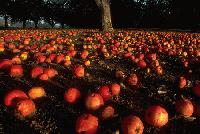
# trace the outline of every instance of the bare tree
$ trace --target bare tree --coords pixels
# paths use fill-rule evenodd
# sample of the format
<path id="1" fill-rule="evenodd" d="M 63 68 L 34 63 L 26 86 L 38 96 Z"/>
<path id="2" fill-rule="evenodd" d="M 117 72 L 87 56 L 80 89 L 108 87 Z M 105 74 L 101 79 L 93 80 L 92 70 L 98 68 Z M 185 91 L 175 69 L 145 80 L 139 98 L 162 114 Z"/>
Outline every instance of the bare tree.
<path id="1" fill-rule="evenodd" d="M 101 12 L 101 16 L 102 30 L 106 32 L 107 31 L 113 31 L 112 22 L 111 16 L 110 5 L 110 0 L 95 0 L 95 1 Z"/>

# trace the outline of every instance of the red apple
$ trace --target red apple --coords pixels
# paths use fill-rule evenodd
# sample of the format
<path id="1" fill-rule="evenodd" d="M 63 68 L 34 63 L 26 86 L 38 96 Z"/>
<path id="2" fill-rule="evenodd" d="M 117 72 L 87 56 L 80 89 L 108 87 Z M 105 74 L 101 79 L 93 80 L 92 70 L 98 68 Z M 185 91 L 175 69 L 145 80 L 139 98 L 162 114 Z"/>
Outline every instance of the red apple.
<path id="1" fill-rule="evenodd" d="M 8 59 L 3 59 L 0 63 L 0 71 L 1 69 L 4 70 L 10 69 L 10 68 L 12 65 L 12 61 Z"/>
<path id="2" fill-rule="evenodd" d="M 133 86 L 137 85 L 138 81 L 138 78 L 136 74 L 132 74 L 128 77 L 128 81 L 127 81 L 129 85 Z"/>
<path id="3" fill-rule="evenodd" d="M 121 125 L 123 133 L 124 134 L 142 134 L 143 132 L 144 126 L 142 122 L 139 117 L 132 115 L 125 117 L 122 119 Z"/>
<path id="4" fill-rule="evenodd" d="M 41 63 L 45 62 L 46 58 L 47 57 L 43 55 L 39 55 L 37 58 L 37 60 L 40 64 Z"/>
<path id="5" fill-rule="evenodd" d="M 80 99 L 81 95 L 80 91 L 76 88 L 70 88 L 66 90 L 64 94 L 64 97 L 65 101 L 71 104 L 74 104 Z"/>
<path id="6" fill-rule="evenodd" d="M 156 67 L 156 72 L 158 75 L 162 75 L 163 74 L 163 70 L 161 66 L 160 65 Z"/>
<path id="7" fill-rule="evenodd" d="M 161 127 L 165 125 L 166 123 L 167 125 L 168 119 L 168 113 L 163 107 L 156 105 L 152 106 L 150 106 L 145 112 L 145 121 L 149 124 L 156 127 Z"/>
<path id="8" fill-rule="evenodd" d="M 80 65 L 78 65 L 74 67 L 73 70 L 74 75 L 79 78 L 82 77 L 84 77 L 84 72 L 85 74 L 84 67 Z"/>
<path id="9" fill-rule="evenodd" d="M 23 75 L 23 69 L 21 65 L 12 65 L 10 69 L 10 76 L 15 77 L 22 77 Z"/>
<path id="10" fill-rule="evenodd" d="M 141 60 L 145 59 L 144 58 L 144 54 L 137 54 L 137 58 L 139 58 Z"/>
<path id="11" fill-rule="evenodd" d="M 48 68 L 44 70 L 44 73 L 48 75 L 49 78 L 52 78 L 58 74 L 57 70 L 56 70 L 52 68 Z"/>
<path id="12" fill-rule="evenodd" d="M 51 61 L 54 61 L 56 58 L 56 54 L 50 54 L 49 57 Z"/>
<path id="13" fill-rule="evenodd" d="M 191 101 L 187 99 L 181 99 L 177 101 L 176 100 L 175 109 L 176 107 L 176 112 L 186 117 L 192 116 L 194 109 L 193 105 Z"/>
<path id="14" fill-rule="evenodd" d="M 156 53 L 150 53 L 152 54 L 148 54 L 148 58 L 152 61 L 156 60 Z"/>
<path id="15" fill-rule="evenodd" d="M 181 76 L 180 78 L 179 76 L 179 88 L 182 89 L 187 85 L 187 82 L 185 77 Z"/>
<path id="16" fill-rule="evenodd" d="M 26 93 L 19 89 L 15 89 L 10 91 L 5 95 L 4 100 L 4 104 L 7 106 L 14 106 L 16 100 L 20 98 L 28 98 L 28 95 L 27 97 Z"/>
<path id="17" fill-rule="evenodd" d="M 114 84 L 111 84 L 111 89 L 112 95 L 119 95 L 120 91 L 120 85 L 116 83 L 112 83 Z"/>
<path id="18" fill-rule="evenodd" d="M 31 77 L 34 78 L 38 77 L 39 75 L 43 74 L 43 69 L 44 71 L 43 67 L 39 66 L 37 66 L 33 67 L 33 69 L 31 71 Z"/>
<path id="19" fill-rule="evenodd" d="M 86 59 L 89 54 L 90 53 L 86 50 L 83 50 L 81 53 L 81 57 L 82 59 Z"/>
<path id="20" fill-rule="evenodd" d="M 85 101 L 85 105 L 88 111 L 89 110 L 94 111 L 98 109 L 102 106 L 104 105 L 104 103 L 103 99 L 101 95 L 97 93 L 92 93 L 87 96 Z"/>
<path id="21" fill-rule="evenodd" d="M 35 112 L 36 108 L 35 104 L 32 100 L 28 99 L 21 99 L 23 100 L 19 100 L 16 105 L 15 112 L 17 116 L 22 117 L 22 118 L 27 117 L 31 115 Z"/>
<path id="22" fill-rule="evenodd" d="M 49 79 L 48 75 L 44 73 L 45 74 L 41 74 L 39 77 L 40 80 L 47 81 Z"/>
<path id="23" fill-rule="evenodd" d="M 101 86 L 99 89 L 99 93 L 102 97 L 104 101 L 106 101 L 110 99 L 111 99 L 112 95 L 108 86 L 106 84 L 105 86 Z"/>
<path id="24" fill-rule="evenodd" d="M 114 116 L 115 109 L 111 106 L 106 106 L 108 107 L 105 107 L 101 113 L 101 118 L 104 120 L 111 118 Z"/>
<path id="25" fill-rule="evenodd" d="M 98 119 L 97 117 L 92 115 L 93 114 L 84 114 L 79 117 L 78 118 L 76 122 L 76 133 L 79 134 L 84 134 L 82 133 L 87 134 L 95 134 L 97 133 L 98 125 Z"/>
<path id="26" fill-rule="evenodd" d="M 147 65 L 145 61 L 144 60 L 140 60 L 137 62 L 137 66 L 142 69 L 146 68 Z"/>

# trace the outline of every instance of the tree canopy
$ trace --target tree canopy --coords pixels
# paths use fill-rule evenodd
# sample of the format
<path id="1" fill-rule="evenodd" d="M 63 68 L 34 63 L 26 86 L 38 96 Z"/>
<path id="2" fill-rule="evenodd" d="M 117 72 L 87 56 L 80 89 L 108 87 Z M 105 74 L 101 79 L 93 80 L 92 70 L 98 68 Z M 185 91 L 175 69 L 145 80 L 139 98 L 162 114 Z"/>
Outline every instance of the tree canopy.
<path id="1" fill-rule="evenodd" d="M 180 0 L 104 0 L 110 3 L 111 16 L 114 29 L 116 27 L 120 28 L 123 27 L 135 28 L 139 27 L 143 28 L 147 27 L 170 28 L 192 28 L 199 27 L 200 21 L 200 8 L 197 0 L 184 1 Z M 8 17 L 14 22 L 23 22 L 23 26 L 26 27 L 26 21 L 30 20 L 34 22 L 36 28 L 38 27 L 38 23 L 41 19 L 48 23 L 52 28 L 57 23 L 59 23 L 63 29 L 65 25 L 78 28 L 97 28 L 101 27 L 101 10 L 95 2 L 95 0 L 1 0 L 0 9 L 0 14 L 5 20 L 5 27 L 8 27 Z"/>

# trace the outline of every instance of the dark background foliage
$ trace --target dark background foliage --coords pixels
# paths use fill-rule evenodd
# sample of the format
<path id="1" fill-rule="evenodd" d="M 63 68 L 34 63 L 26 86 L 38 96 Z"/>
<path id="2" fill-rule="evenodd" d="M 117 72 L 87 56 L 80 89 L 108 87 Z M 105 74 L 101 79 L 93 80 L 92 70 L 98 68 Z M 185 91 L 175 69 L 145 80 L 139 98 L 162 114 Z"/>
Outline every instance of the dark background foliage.
<path id="1" fill-rule="evenodd" d="M 110 0 L 110 3 L 113 25 L 114 28 L 174 28 L 195 29 L 199 29 L 200 25 L 200 7 L 198 4 L 198 0 Z M 4 18 L 5 22 L 5 27 L 8 28 L 8 19 L 10 18 L 12 22 L 22 22 L 24 27 L 26 27 L 26 22 L 30 20 L 34 22 L 36 29 L 38 26 L 38 21 L 43 20 L 46 22 L 52 27 L 54 27 L 56 23 L 59 23 L 61 27 L 70 26 L 76 28 L 99 28 L 101 25 L 100 12 L 94 0 L 1 0 L 0 9 L 0 15 Z"/>

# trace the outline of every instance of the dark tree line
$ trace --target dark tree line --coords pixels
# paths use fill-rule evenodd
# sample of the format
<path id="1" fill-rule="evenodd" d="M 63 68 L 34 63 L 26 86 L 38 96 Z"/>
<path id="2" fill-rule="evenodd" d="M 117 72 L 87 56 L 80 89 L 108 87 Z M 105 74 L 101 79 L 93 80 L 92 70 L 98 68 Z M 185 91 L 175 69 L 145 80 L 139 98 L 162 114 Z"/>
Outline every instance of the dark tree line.
<path id="1" fill-rule="evenodd" d="M 1 0 L 0 7 L 0 15 L 4 18 L 5 22 L 5 27 L 8 27 L 8 18 L 11 18 L 11 22 L 22 22 L 25 28 L 27 20 L 32 20 L 34 23 L 36 28 L 38 27 L 38 23 L 41 19 L 48 23 L 52 27 L 54 27 L 56 23 L 60 23 L 63 29 L 65 25 L 66 25 L 78 28 L 101 28 L 106 31 L 112 31 L 112 27 L 116 28 L 127 27 L 141 27 L 176 28 L 198 28 L 200 23 L 200 7 L 198 4 L 198 0 L 190 0 L 186 1 L 182 0 Z"/>

